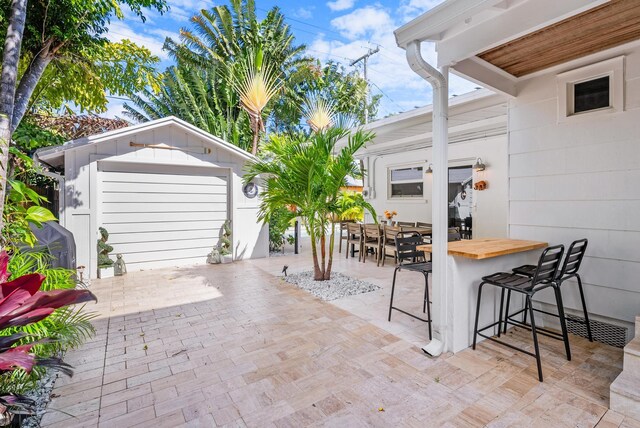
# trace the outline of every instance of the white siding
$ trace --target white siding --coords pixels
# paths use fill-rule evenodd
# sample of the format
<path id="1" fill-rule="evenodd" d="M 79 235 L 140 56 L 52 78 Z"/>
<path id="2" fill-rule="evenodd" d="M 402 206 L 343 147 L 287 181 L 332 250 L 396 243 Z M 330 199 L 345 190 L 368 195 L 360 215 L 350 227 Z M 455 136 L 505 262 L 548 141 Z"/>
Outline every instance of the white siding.
<path id="1" fill-rule="evenodd" d="M 625 112 L 611 114 L 593 113 L 580 119 L 558 122 L 558 94 L 555 75 L 540 76 L 520 84 L 517 98 L 511 101 L 509 107 L 510 153 L 509 184 L 510 206 L 509 224 L 511 238 L 535 239 L 567 245 L 575 239 L 586 237 L 589 241 L 589 247 L 582 270 L 589 311 L 599 316 L 631 323 L 640 310 L 640 223 L 637 218 L 640 211 L 640 104 L 640 52 L 637 48 L 626 57 Z M 565 292 L 566 305 L 575 310 L 579 307 L 576 289 L 568 286 Z"/>

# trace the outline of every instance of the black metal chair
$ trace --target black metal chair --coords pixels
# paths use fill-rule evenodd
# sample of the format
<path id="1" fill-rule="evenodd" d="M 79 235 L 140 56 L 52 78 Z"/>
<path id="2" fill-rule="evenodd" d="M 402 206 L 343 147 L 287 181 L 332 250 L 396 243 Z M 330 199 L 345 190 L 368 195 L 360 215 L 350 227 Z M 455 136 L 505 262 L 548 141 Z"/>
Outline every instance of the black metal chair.
<path id="1" fill-rule="evenodd" d="M 428 323 L 429 333 L 429 338 L 431 341 L 432 335 L 431 319 L 428 278 L 432 271 L 432 263 L 425 260 L 424 252 L 417 249 L 417 246 L 423 244 L 423 240 L 421 235 L 415 232 L 400 232 L 395 236 L 396 252 L 398 263 L 394 271 L 388 317 L 388 321 L 391 321 L 392 310 L 396 310 L 416 319 Z M 423 305 L 423 313 L 427 313 L 427 318 L 425 319 L 399 308 L 393 306 L 397 272 L 403 270 L 423 273 L 425 280 L 425 285 Z M 403 263 L 408 260 L 410 263 Z"/>
<path id="2" fill-rule="evenodd" d="M 561 287 L 564 282 L 572 278 L 576 278 L 580 295 L 588 339 L 593 342 L 589 319 L 581 278 L 578 272 L 587 249 L 588 239 L 580 239 L 573 242 L 566 253 L 565 258 L 557 279 L 558 286 Z M 523 320 L 522 324 L 526 324 L 528 307 L 509 315 L 510 294 L 508 290 L 506 304 L 506 314 L 504 330 L 506 333 L 507 325 L 507 321 L 524 312 Z M 513 269 L 514 273 L 528 277 L 532 277 L 535 271 L 536 266 L 532 265 L 524 265 Z M 534 311 L 557 317 L 559 315 L 549 312 L 534 308 Z"/>
<path id="3" fill-rule="evenodd" d="M 472 348 L 476 349 L 476 340 L 478 335 L 534 357 L 536 358 L 539 380 L 543 382 L 543 377 L 537 333 L 563 340 L 566 352 L 567 360 L 571 361 L 571 355 L 562 302 L 562 298 L 557 280 L 559 269 L 564 251 L 563 244 L 546 248 L 543 252 L 531 277 L 524 276 L 512 273 L 501 272 L 483 277 L 478 292 L 476 314 L 474 328 L 474 336 Z M 533 353 L 488 335 L 482 334 L 482 331 L 498 326 L 497 336 L 500 338 L 505 290 L 521 293 L 525 295 L 527 307 L 532 321 L 526 327 L 531 329 L 535 352 Z M 533 296 L 538 292 L 549 287 L 554 289 L 559 315 L 562 333 L 560 339 L 558 333 L 548 330 L 544 331 L 536 327 L 532 301 Z M 502 289 L 498 321 L 479 329 L 478 324 L 480 311 L 482 290 L 485 284 L 493 285 Z M 506 318 L 504 322 L 510 322 L 515 325 L 521 325 Z"/>

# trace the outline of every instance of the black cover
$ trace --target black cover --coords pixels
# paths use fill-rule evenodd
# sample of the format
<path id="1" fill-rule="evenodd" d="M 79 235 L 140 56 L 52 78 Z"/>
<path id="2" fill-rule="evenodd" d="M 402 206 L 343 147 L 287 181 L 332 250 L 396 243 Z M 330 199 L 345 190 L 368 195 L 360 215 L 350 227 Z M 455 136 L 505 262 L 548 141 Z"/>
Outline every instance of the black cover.
<path id="1" fill-rule="evenodd" d="M 60 267 L 73 270 L 77 268 L 76 261 L 76 244 L 72 233 L 54 221 L 50 221 L 43 224 L 41 229 L 31 224 L 31 228 L 38 241 L 37 246 L 42 248 L 46 248 L 53 257 L 51 263 L 52 267 Z"/>

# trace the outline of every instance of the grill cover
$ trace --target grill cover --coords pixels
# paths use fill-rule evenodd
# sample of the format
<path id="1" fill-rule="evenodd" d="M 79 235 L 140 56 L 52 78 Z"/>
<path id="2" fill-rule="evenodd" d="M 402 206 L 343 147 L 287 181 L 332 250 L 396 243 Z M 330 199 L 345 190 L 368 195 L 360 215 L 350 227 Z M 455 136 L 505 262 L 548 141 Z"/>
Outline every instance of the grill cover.
<path id="1" fill-rule="evenodd" d="M 38 241 L 37 246 L 42 248 L 46 248 L 52 256 L 51 267 L 60 267 L 73 270 L 76 270 L 76 244 L 72 233 L 54 221 L 43 223 L 42 228 L 31 225 L 31 228 Z"/>

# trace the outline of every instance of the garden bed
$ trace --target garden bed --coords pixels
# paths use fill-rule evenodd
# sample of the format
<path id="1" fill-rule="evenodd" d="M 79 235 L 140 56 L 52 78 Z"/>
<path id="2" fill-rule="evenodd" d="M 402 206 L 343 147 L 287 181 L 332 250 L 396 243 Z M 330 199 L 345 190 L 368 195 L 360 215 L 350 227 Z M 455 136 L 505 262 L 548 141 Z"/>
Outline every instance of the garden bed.
<path id="1" fill-rule="evenodd" d="M 330 280 L 324 281 L 314 281 L 312 271 L 307 271 L 298 273 L 290 274 L 282 279 L 286 282 L 304 290 L 323 300 L 328 301 L 336 300 L 344 297 L 371 292 L 381 288 L 377 285 L 347 276 L 338 272 L 332 272 Z"/>

